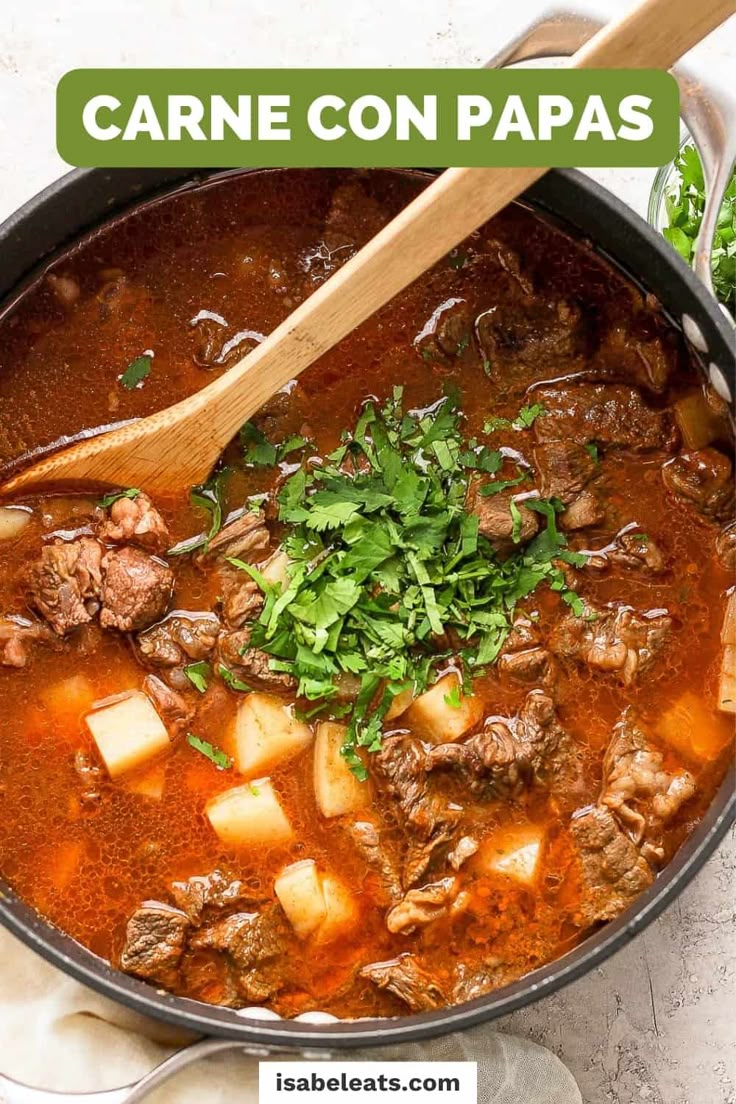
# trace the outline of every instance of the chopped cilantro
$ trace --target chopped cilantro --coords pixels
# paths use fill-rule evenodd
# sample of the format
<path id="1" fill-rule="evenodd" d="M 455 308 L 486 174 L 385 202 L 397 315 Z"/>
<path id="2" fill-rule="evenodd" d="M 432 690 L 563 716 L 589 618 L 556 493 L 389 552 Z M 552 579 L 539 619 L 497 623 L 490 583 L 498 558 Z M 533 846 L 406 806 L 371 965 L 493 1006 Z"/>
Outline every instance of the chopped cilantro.
<path id="1" fill-rule="evenodd" d="M 252 692 L 252 687 L 235 676 L 234 673 L 223 664 L 219 664 L 217 670 L 218 675 L 229 688 L 235 691 L 242 692 Z"/>
<path id="2" fill-rule="evenodd" d="M 447 694 L 444 694 L 444 702 L 450 707 L 454 709 L 459 709 L 461 706 L 461 693 L 459 684 L 455 684 Z"/>
<path id="3" fill-rule="evenodd" d="M 143 354 L 133 360 L 119 377 L 120 382 L 125 389 L 132 390 L 138 387 L 149 375 L 152 369 L 152 354 Z"/>
<path id="4" fill-rule="evenodd" d="M 257 467 L 271 467 L 283 461 L 288 455 L 301 450 L 309 443 L 307 438 L 300 436 L 291 436 L 279 445 L 273 445 L 253 422 L 249 421 L 242 426 L 240 433 L 240 440 L 244 448 L 244 458 L 247 464 Z"/>
<path id="5" fill-rule="evenodd" d="M 546 415 L 546 411 L 543 405 L 538 403 L 533 404 L 521 408 L 516 418 L 512 424 L 514 429 L 523 430 L 530 428 L 538 417 Z"/>
<path id="6" fill-rule="evenodd" d="M 515 544 L 519 543 L 521 538 L 522 516 L 519 507 L 516 502 L 512 499 L 509 504 L 509 508 L 512 519 L 512 540 Z"/>
<path id="7" fill-rule="evenodd" d="M 207 758 L 220 770 L 232 769 L 232 759 L 223 751 L 207 741 L 188 731 L 187 736 L 187 742 L 193 749 L 199 752 Z"/>
<path id="8" fill-rule="evenodd" d="M 485 497 L 491 496 L 518 485 L 529 478 L 528 472 L 520 472 L 516 477 L 503 480 L 498 480 L 487 483 L 480 487 L 478 493 Z"/>
<path id="9" fill-rule="evenodd" d="M 688 264 L 692 262 L 704 212 L 706 193 L 703 170 L 698 153 L 693 145 L 687 145 L 681 150 L 674 163 L 678 178 L 677 187 L 664 199 L 668 223 L 662 233 Z M 736 315 L 736 173 L 734 173 L 726 190 L 717 221 L 712 250 L 712 274 L 714 289 L 718 298 L 732 313 Z"/>
<path id="10" fill-rule="evenodd" d="M 129 488 L 122 491 L 112 493 L 99 500 L 96 505 L 102 508 L 107 508 L 120 499 L 129 499 L 133 500 L 138 497 L 141 493 L 140 489 L 136 488 Z"/>
<path id="11" fill-rule="evenodd" d="M 263 592 L 263 607 L 251 630 L 250 645 L 268 654 L 271 668 L 295 678 L 302 716 L 344 716 L 348 731 L 342 754 L 356 777 L 367 778 L 365 754 L 380 750 L 383 721 L 395 697 L 408 688 L 418 695 L 434 682 L 443 661 L 452 653 L 440 644 L 449 631 L 459 641 L 463 694 L 472 693 L 472 677 L 496 660 L 513 623 L 514 608 L 539 586 L 546 583 L 574 608 L 558 559 L 566 543 L 555 522 L 562 503 L 525 496 L 523 505 L 544 515 L 547 524 L 530 543 L 521 544 L 521 512 L 515 502 L 510 505 L 516 550 L 501 561 L 479 530 L 479 519 L 465 507 L 469 481 L 479 472 L 490 478 L 481 493 L 492 494 L 530 478 L 525 470 L 508 479 L 494 479 L 503 466 L 503 453 L 464 438 L 458 396 L 449 393 L 425 410 L 403 410 L 401 388 L 381 407 L 368 402 L 351 432 L 344 432 L 340 446 L 318 463 L 301 465 L 283 480 L 278 496 L 279 521 L 284 527 L 282 545 L 292 562 L 286 586 L 272 586 L 250 563 L 229 561 L 252 577 Z M 279 447 L 247 431 L 249 454 L 278 465 Z M 342 702 L 338 689 L 346 673 L 359 680 L 355 700 Z M 216 672 L 231 688 L 248 690 L 220 665 Z M 527 425 L 543 411 L 528 406 L 518 416 Z M 446 696 L 451 708 L 461 704 L 458 686 Z"/>
<path id="12" fill-rule="evenodd" d="M 200 693 L 204 693 L 207 689 L 211 671 L 210 665 L 205 661 L 202 661 L 188 665 L 184 669 L 184 674 L 192 684 Z"/>
<path id="13" fill-rule="evenodd" d="M 168 550 L 167 555 L 182 555 L 206 547 L 211 539 L 221 530 L 223 524 L 224 496 L 224 485 L 229 473 L 229 468 L 221 468 L 205 483 L 192 488 L 190 492 L 190 498 L 192 505 L 201 509 L 210 515 L 210 524 L 207 532 L 185 539 Z"/>
<path id="14" fill-rule="evenodd" d="M 591 441 L 584 445 L 584 447 L 591 457 L 596 463 L 599 461 L 599 452 L 598 447 L 595 442 Z"/>
<path id="15" fill-rule="evenodd" d="M 547 413 L 542 404 L 536 403 L 522 407 L 514 419 L 498 416 L 491 416 L 484 421 L 484 433 L 490 434 L 503 429 L 513 429 L 517 431 L 522 431 L 531 427 L 537 418 Z"/>

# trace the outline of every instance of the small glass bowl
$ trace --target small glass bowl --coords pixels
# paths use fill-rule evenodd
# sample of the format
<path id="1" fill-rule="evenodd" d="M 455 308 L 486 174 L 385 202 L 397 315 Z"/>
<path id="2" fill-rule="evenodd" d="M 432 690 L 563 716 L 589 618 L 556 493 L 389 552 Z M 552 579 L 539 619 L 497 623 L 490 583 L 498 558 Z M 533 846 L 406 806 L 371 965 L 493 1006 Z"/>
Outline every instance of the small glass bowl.
<path id="1" fill-rule="evenodd" d="M 667 196 L 676 191 L 678 174 L 673 161 L 661 167 L 655 175 L 648 202 L 647 217 L 649 224 L 660 233 L 668 224 L 665 200 Z M 687 129 L 681 128 L 680 153 L 684 147 L 694 142 Z"/>

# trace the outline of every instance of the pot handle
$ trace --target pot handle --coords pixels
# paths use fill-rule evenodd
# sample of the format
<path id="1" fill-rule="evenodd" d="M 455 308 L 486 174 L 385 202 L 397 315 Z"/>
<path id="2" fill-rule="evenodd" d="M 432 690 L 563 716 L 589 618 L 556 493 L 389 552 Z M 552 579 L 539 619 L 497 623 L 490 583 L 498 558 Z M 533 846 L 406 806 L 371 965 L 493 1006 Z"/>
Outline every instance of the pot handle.
<path id="1" fill-rule="evenodd" d="M 721 205 L 736 164 L 736 98 L 729 92 L 709 86 L 683 66 L 677 64 L 672 71 L 680 88 L 681 114 L 691 134 L 703 165 L 706 188 L 706 202 L 693 262 L 694 270 L 709 292 L 715 297 L 711 272 L 713 240 Z M 519 19 L 519 29 L 506 45 L 485 64 L 490 68 L 500 68 L 526 61 L 571 56 L 606 24 L 612 13 L 604 4 L 586 0 L 575 0 L 569 8 L 549 8 L 527 20 L 522 12 Z M 726 318 L 733 323 L 732 315 L 722 306 Z"/>

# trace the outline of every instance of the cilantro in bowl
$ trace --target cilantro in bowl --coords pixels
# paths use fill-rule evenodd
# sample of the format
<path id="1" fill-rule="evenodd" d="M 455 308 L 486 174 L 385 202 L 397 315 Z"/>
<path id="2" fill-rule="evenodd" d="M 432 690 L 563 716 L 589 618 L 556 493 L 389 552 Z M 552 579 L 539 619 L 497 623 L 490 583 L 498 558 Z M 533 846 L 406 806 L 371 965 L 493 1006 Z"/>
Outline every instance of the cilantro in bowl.
<path id="1" fill-rule="evenodd" d="M 675 159 L 676 187 L 665 196 L 667 224 L 663 229 L 664 236 L 677 250 L 686 262 L 692 263 L 698 234 L 702 221 L 705 203 L 705 188 L 703 170 L 697 151 L 693 145 L 685 145 Z M 736 174 L 734 174 L 724 197 L 714 238 L 712 271 L 714 288 L 718 298 L 732 313 L 736 315 Z"/>

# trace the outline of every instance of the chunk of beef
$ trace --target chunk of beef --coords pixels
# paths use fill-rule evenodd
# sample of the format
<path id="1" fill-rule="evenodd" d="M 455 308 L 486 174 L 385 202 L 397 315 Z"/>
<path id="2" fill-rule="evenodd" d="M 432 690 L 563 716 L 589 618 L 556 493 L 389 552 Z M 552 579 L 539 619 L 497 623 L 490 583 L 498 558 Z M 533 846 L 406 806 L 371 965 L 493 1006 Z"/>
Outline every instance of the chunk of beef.
<path id="1" fill-rule="evenodd" d="M 501 959 L 497 958 L 488 958 L 481 968 L 474 969 L 462 963 L 458 966 L 457 977 L 452 996 L 452 1004 L 459 1004 L 471 1001 L 487 994 L 503 985 L 509 980 L 508 971 Z"/>
<path id="2" fill-rule="evenodd" d="M 644 404 L 638 389 L 621 384 L 578 383 L 555 387 L 540 388 L 534 392 L 534 399 L 545 407 L 546 415 L 535 420 L 534 432 L 538 442 L 566 440 L 582 445 L 594 440 L 610 447 L 625 447 L 637 450 L 672 449 L 676 437 L 669 413 L 652 409 Z"/>
<path id="3" fill-rule="evenodd" d="M 466 861 L 479 851 L 479 842 L 472 837 L 463 835 L 448 856 L 448 861 L 450 865 L 454 870 L 459 871 Z"/>
<path id="4" fill-rule="evenodd" d="M 37 641 L 49 644 L 58 643 L 57 639 L 48 627 L 42 623 L 17 615 L 0 615 L 0 666 L 19 668 L 26 667 L 31 649 Z"/>
<path id="5" fill-rule="evenodd" d="M 665 769 L 662 753 L 652 745 L 637 722 L 634 711 L 629 707 L 615 727 L 603 764 L 603 786 L 599 804 L 609 809 L 628 831 L 635 843 L 640 846 L 646 837 L 652 849 L 646 857 L 660 857 L 657 840 L 660 828 L 676 814 L 684 803 L 694 795 L 696 789 L 694 777 L 686 769 L 672 772 Z"/>
<path id="6" fill-rule="evenodd" d="M 125 497 L 117 499 L 110 507 L 109 513 L 102 522 L 98 530 L 99 539 L 107 543 L 133 543 L 153 553 L 161 553 L 168 548 L 170 541 L 168 529 L 163 518 L 146 494 L 140 493 L 134 498 Z"/>
<path id="7" fill-rule="evenodd" d="M 662 476 L 666 487 L 672 494 L 685 499 L 707 518 L 722 521 L 730 518 L 733 514 L 734 498 L 733 466 L 729 458 L 714 448 L 706 448 L 682 453 L 665 463 L 662 469 Z"/>
<path id="8" fill-rule="evenodd" d="M 62 636 L 78 626 L 90 622 L 98 610 L 102 581 L 103 546 L 96 540 L 85 536 L 78 540 L 66 542 L 57 538 L 43 547 L 40 560 L 30 566 L 26 573 L 29 603 L 37 609 L 58 635 Z"/>
<path id="9" fill-rule="evenodd" d="M 423 969 L 412 955 L 403 955 L 399 958 L 388 962 L 372 964 L 364 967 L 360 972 L 360 977 L 368 979 L 380 989 L 391 992 L 406 1004 L 412 1012 L 430 1011 L 447 1005 L 447 997 L 430 973 Z"/>
<path id="10" fill-rule="evenodd" d="M 325 230 L 331 235 L 338 235 L 361 245 L 374 236 L 389 220 L 389 214 L 379 200 L 370 195 L 357 174 L 335 188 L 325 220 Z"/>
<path id="11" fill-rule="evenodd" d="M 170 888 L 171 896 L 179 909 L 186 914 L 193 925 L 198 926 L 211 911 L 217 912 L 236 905 L 260 903 L 261 898 L 255 895 L 245 882 L 224 870 L 216 869 L 209 874 L 192 876 L 184 880 L 172 882 Z"/>
<path id="12" fill-rule="evenodd" d="M 456 896 L 456 880 L 452 877 L 448 877 L 420 888 L 410 890 L 401 901 L 389 911 L 386 922 L 388 929 L 392 934 L 413 932 L 417 927 L 424 926 L 447 914 Z"/>
<path id="13" fill-rule="evenodd" d="M 259 649 L 250 646 L 251 630 L 248 626 L 233 632 L 222 631 L 218 637 L 217 652 L 218 661 L 230 669 L 237 678 L 254 688 L 279 690 L 292 689 L 297 685 L 295 679 L 287 673 L 272 670 L 270 666 L 272 657 Z"/>
<path id="14" fill-rule="evenodd" d="M 517 615 L 503 645 L 502 654 L 524 650 L 532 648 L 541 643 L 541 636 L 539 630 L 531 620 L 521 615 Z"/>
<path id="15" fill-rule="evenodd" d="M 212 923 L 196 932 L 190 939 L 192 949 L 203 948 L 218 951 L 225 955 L 235 975 L 238 990 L 245 999 L 257 1003 L 270 999 L 282 988 L 286 980 L 282 962 L 289 935 L 281 911 L 274 907 L 259 913 L 236 913 Z"/>
<path id="16" fill-rule="evenodd" d="M 573 817 L 570 828 L 580 856 L 583 880 L 583 895 L 578 920 L 585 926 L 614 918 L 654 881 L 652 869 L 635 844 L 621 829 L 610 811 L 601 807 L 589 807 Z"/>
<path id="17" fill-rule="evenodd" d="M 728 571 L 732 572 L 736 572 L 736 522 L 732 522 L 721 530 L 716 540 L 716 546 L 719 563 Z"/>
<path id="18" fill-rule="evenodd" d="M 517 717 L 506 720 L 495 719 L 489 722 L 483 731 L 464 742 L 433 746 L 426 755 L 427 770 L 458 769 L 464 777 L 471 792 L 477 796 L 516 796 L 533 783 L 545 785 L 560 766 L 560 755 L 564 753 L 567 735 L 559 724 L 552 699 L 540 689 L 529 693 Z"/>
<path id="19" fill-rule="evenodd" d="M 479 518 L 479 533 L 487 539 L 499 554 L 508 555 L 516 545 L 528 542 L 539 530 L 539 519 L 537 514 L 524 506 L 523 497 L 510 488 L 490 496 L 482 494 L 482 488 L 488 484 L 487 480 L 472 479 L 468 487 L 466 505 L 466 510 Z M 513 541 L 514 519 L 511 510 L 512 501 L 516 504 L 521 519 L 517 542 Z"/>
<path id="20" fill-rule="evenodd" d="M 634 525 L 619 532 L 609 544 L 597 550 L 589 557 L 587 566 L 598 569 L 611 565 L 655 575 L 660 574 L 665 570 L 665 558 L 657 543 L 647 534 L 643 533 Z"/>
<path id="21" fill-rule="evenodd" d="M 557 666 L 553 656 L 546 648 L 539 646 L 516 652 L 506 652 L 499 657 L 497 665 L 500 672 L 509 676 L 520 682 L 534 685 L 538 687 L 550 688 L 555 683 L 557 674 Z"/>
<path id="22" fill-rule="evenodd" d="M 520 366 L 533 367 L 546 372 L 559 367 L 567 367 L 589 349 L 590 333 L 583 314 L 576 304 L 562 300 L 545 301 L 538 296 L 515 294 L 510 300 L 493 306 L 478 316 L 475 326 L 477 340 L 494 373 Z"/>
<path id="23" fill-rule="evenodd" d="M 656 393 L 662 393 L 666 388 L 668 380 L 676 368 L 678 361 L 677 342 L 648 307 L 642 308 L 632 298 L 631 302 L 626 299 L 616 312 L 623 315 L 623 321 L 612 324 L 603 335 L 593 365 L 593 370 L 646 388 Z"/>
<path id="24" fill-rule="evenodd" d="M 198 558 L 201 561 L 210 560 L 216 556 L 230 557 L 252 562 L 261 557 L 269 545 L 270 535 L 262 512 L 246 511 L 226 524 L 209 542 L 206 549 Z"/>
<path id="25" fill-rule="evenodd" d="M 379 830 L 372 821 L 360 821 L 350 824 L 346 829 L 366 863 L 375 871 L 387 902 L 394 903 L 401 899 L 403 892 L 398 868 L 392 857 L 382 844 Z"/>
<path id="26" fill-rule="evenodd" d="M 212 613 L 183 613 L 177 612 L 169 615 L 162 621 L 139 633 L 136 640 L 139 655 L 145 664 L 162 668 L 177 667 L 185 664 L 209 659 L 214 651 L 220 629 L 219 619 Z"/>
<path id="27" fill-rule="evenodd" d="M 140 630 L 163 617 L 171 598 L 174 584 L 173 572 L 164 562 L 135 547 L 127 546 L 108 552 L 102 562 L 104 577 L 101 593 L 102 607 L 100 615 L 100 623 L 103 628 L 113 628 L 123 632 Z"/>
<path id="28" fill-rule="evenodd" d="M 195 710 L 180 693 L 170 687 L 155 675 L 148 675 L 143 682 L 143 690 L 151 700 L 169 732 L 175 735 L 180 733 L 189 727 L 194 716 Z"/>
<path id="29" fill-rule="evenodd" d="M 449 298 L 437 307 L 415 338 L 413 344 L 423 357 L 440 362 L 457 357 L 467 347 L 472 331 L 472 319 L 469 307 L 465 300 L 458 298 Z"/>
<path id="30" fill-rule="evenodd" d="M 639 673 L 649 670 L 666 641 L 672 627 L 672 618 L 656 609 L 639 614 L 628 606 L 610 606 L 599 609 L 587 604 L 582 616 L 567 615 L 554 627 L 548 645 L 558 657 L 574 659 L 598 670 L 614 672 L 620 675 L 625 685 L 631 685 Z"/>
<path id="31" fill-rule="evenodd" d="M 605 510 L 595 493 L 589 490 L 585 490 L 573 500 L 567 508 L 559 515 L 558 524 L 563 531 L 573 531 L 594 526 L 600 524 L 605 516 Z"/>
<path id="32" fill-rule="evenodd" d="M 544 498 L 558 498 L 564 503 L 570 503 L 587 485 L 596 474 L 597 465 L 594 459 L 583 445 L 570 440 L 550 440 L 534 448 L 534 460 L 540 476 L 540 492 Z"/>
<path id="33" fill-rule="evenodd" d="M 422 741 L 410 736 L 398 735 L 384 740 L 382 750 L 375 756 L 374 767 L 377 780 L 388 796 L 394 800 L 398 819 L 407 836 L 408 847 L 403 874 L 404 886 L 412 886 L 424 875 L 436 849 L 450 839 L 461 815 L 441 794 L 437 793 L 427 772 L 427 753 Z"/>
<path id="34" fill-rule="evenodd" d="M 264 602 L 264 595 L 257 583 L 242 571 L 226 565 L 219 569 L 223 619 L 230 628 L 235 629 L 243 627 L 246 623 L 255 619 L 262 610 Z"/>
<path id="35" fill-rule="evenodd" d="M 124 971 L 166 987 L 173 985 L 184 950 L 190 925 L 187 916 L 165 905 L 151 904 L 145 905 L 134 912 L 127 924 L 125 942 L 120 958 L 120 968 Z"/>

